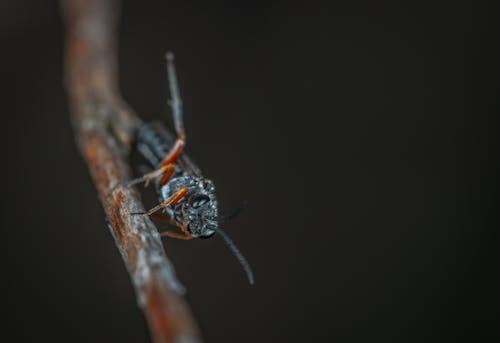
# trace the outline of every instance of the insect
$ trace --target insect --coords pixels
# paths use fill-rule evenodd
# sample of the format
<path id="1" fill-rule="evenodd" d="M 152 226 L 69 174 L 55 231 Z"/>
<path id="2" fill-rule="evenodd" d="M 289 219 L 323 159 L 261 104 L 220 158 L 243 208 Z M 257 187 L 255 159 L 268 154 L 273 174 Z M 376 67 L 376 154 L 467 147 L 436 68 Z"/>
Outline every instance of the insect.
<path id="1" fill-rule="evenodd" d="M 171 98 L 168 103 L 172 111 L 175 130 L 177 138 L 173 138 L 160 123 L 146 123 L 138 130 L 136 138 L 136 148 L 140 154 L 150 165 L 154 170 L 128 183 L 127 187 L 144 182 L 146 186 L 153 182 L 159 198 L 160 203 L 147 211 L 136 213 L 151 216 L 163 221 L 174 227 L 177 231 L 167 230 L 161 233 L 170 237 L 182 239 L 190 239 L 197 238 L 206 239 L 211 237 L 216 233 L 221 236 L 226 244 L 239 261 L 246 273 L 250 284 L 254 283 L 253 273 L 249 264 L 229 236 L 220 228 L 219 223 L 235 215 L 238 211 L 228 215 L 220 215 L 218 211 L 218 203 L 213 182 L 203 176 L 200 170 L 183 151 L 186 143 L 186 135 L 184 130 L 182 104 L 174 64 L 174 56 L 171 52 L 166 54 L 167 66 L 167 75 Z"/>

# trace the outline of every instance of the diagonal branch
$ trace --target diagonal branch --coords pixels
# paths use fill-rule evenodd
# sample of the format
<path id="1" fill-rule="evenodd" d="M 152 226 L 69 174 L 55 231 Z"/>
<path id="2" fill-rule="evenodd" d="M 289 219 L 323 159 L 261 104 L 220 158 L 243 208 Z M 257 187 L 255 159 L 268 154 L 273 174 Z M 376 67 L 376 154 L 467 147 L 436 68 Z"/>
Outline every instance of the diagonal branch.
<path id="1" fill-rule="evenodd" d="M 130 179 L 130 171 L 127 161 L 134 133 L 141 124 L 140 120 L 121 98 L 118 89 L 117 66 L 117 25 L 119 13 L 119 0 L 62 0 L 66 30 L 65 82 L 72 114 L 72 121 L 80 149 L 85 158 L 99 194 L 112 233 L 132 279 L 139 303 L 148 321 L 154 341 L 158 343 L 175 342 L 200 342 L 198 330 L 182 297 L 183 288 L 176 277 L 171 264 L 165 255 L 160 236 L 150 219 L 144 216 L 135 216 L 130 213 L 143 211 L 143 206 L 135 190 L 119 186 Z"/>

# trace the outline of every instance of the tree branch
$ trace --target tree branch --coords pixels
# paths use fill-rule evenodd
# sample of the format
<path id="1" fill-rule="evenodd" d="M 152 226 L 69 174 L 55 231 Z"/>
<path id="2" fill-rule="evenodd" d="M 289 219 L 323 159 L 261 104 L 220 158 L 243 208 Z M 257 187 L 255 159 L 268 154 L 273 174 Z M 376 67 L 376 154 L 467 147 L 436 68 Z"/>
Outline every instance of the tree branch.
<path id="1" fill-rule="evenodd" d="M 130 215 L 144 209 L 139 197 L 133 189 L 117 186 L 129 180 L 131 175 L 127 161 L 133 139 L 134 133 L 141 124 L 140 120 L 121 98 L 118 88 L 117 67 L 117 26 L 120 9 L 118 0 L 62 0 L 66 30 L 65 79 L 73 125 L 81 151 L 86 160 L 97 189 L 114 237 L 134 284 L 139 304 L 147 318 L 154 341 L 158 343 L 175 342 L 200 342 L 199 333 L 188 308 L 181 296 L 184 289 L 177 279 L 172 266 L 165 254 L 160 236 L 151 220 L 146 216 Z"/>

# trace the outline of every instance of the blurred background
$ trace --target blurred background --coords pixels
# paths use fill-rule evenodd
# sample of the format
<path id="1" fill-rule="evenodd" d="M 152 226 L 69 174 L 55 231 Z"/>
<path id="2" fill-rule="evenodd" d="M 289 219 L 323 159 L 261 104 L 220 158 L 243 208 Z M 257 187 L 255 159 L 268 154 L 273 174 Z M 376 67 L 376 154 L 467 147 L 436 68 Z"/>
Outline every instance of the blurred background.
<path id="1" fill-rule="evenodd" d="M 217 186 L 220 206 L 227 211 L 248 200 L 247 208 L 225 227 L 253 266 L 257 283 L 250 287 L 241 268 L 220 239 L 189 241 L 165 240 L 166 250 L 188 292 L 187 299 L 207 342 L 392 342 L 453 341 L 467 336 L 474 339 L 498 336 L 497 228 L 496 125 L 498 76 L 494 11 L 486 1 L 462 5 L 456 2 L 436 1 L 402 5 L 397 2 L 357 2 L 320 5 L 311 2 L 157 1 L 124 1 L 120 33 L 120 80 L 124 98 L 146 120 L 160 119 L 171 125 L 163 54 L 174 50 L 184 107 L 190 155 Z M 63 26 L 57 1 L 1 1 L 0 10 L 2 129 L 2 229 L 4 246 L 3 307 L 8 319 L 2 334 L 21 342 L 45 339 L 56 342 L 149 342 L 148 326 L 136 304 L 133 288 L 108 228 L 90 176 L 74 142 L 62 79 Z"/>

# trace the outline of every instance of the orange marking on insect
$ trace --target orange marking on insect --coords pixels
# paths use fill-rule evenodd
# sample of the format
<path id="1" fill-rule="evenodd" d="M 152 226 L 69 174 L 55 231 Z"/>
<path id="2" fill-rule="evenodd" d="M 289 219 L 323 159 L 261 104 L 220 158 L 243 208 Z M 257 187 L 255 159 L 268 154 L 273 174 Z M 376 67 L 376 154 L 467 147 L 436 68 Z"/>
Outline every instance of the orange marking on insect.
<path id="1" fill-rule="evenodd" d="M 161 163 L 162 167 L 173 163 L 177 160 L 183 149 L 185 145 L 185 141 L 183 137 L 179 137 L 175 143 L 174 146 L 169 153 Z"/>
<path id="2" fill-rule="evenodd" d="M 159 183 L 161 185 L 163 185 L 167 183 L 173 174 L 175 170 L 175 166 L 172 164 L 166 166 L 162 176 Z"/>
<path id="3" fill-rule="evenodd" d="M 136 214 L 144 214 L 151 215 L 159 210 L 163 208 L 166 208 L 167 206 L 177 204 L 184 197 L 188 190 L 188 188 L 186 187 L 182 187 L 178 190 L 166 200 L 160 204 L 159 204 L 148 211 L 144 212 L 140 212 Z"/>
<path id="4" fill-rule="evenodd" d="M 188 188 L 186 187 L 182 187 L 175 193 L 170 204 L 173 205 L 177 204 L 180 200 L 182 200 L 188 191 Z"/>
<path id="5" fill-rule="evenodd" d="M 177 232 L 166 230 L 161 233 L 162 236 L 166 236 L 168 237 L 186 240 L 189 240 L 194 238 L 190 233 L 184 232 Z"/>

